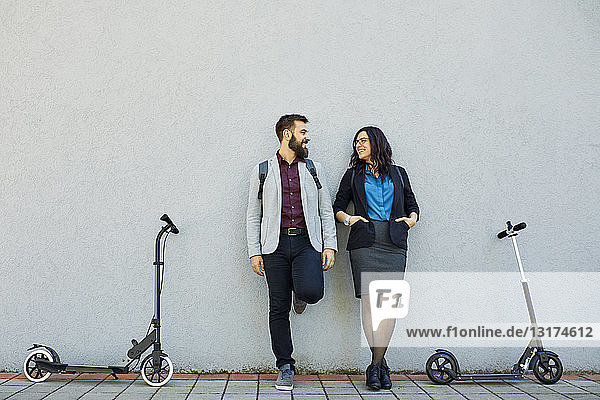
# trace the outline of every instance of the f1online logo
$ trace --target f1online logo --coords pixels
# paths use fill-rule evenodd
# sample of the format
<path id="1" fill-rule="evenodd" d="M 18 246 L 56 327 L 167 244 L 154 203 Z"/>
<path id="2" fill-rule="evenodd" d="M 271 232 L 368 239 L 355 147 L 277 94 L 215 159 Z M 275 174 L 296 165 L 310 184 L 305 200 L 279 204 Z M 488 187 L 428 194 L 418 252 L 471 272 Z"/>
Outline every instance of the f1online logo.
<path id="1" fill-rule="evenodd" d="M 369 297 L 370 301 L 373 330 L 377 330 L 382 320 L 395 318 L 403 318 L 407 316 L 409 307 L 410 291 L 410 286 L 408 282 L 404 280 L 374 280 L 369 283 Z"/>

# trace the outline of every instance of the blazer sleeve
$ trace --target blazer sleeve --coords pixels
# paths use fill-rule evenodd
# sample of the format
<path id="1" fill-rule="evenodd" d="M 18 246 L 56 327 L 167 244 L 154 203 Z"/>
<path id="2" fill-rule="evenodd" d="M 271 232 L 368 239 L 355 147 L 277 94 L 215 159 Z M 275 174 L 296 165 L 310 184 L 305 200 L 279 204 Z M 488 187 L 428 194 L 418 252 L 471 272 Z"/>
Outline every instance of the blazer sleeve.
<path id="1" fill-rule="evenodd" d="M 262 214 L 261 216 L 262 207 L 261 200 L 258 199 L 258 193 L 259 183 L 258 170 L 259 168 L 257 164 L 253 169 L 249 179 L 250 182 L 249 189 L 248 203 L 246 217 L 246 234 L 247 238 L 248 254 L 250 258 L 256 255 L 261 255 L 260 233 Z"/>
<path id="2" fill-rule="evenodd" d="M 406 214 L 409 215 L 414 211 L 417 215 L 417 220 L 420 219 L 420 211 L 414 194 L 406 170 L 400 166 L 400 172 L 402 173 L 404 181 L 404 202 Z"/>
<path id="3" fill-rule="evenodd" d="M 324 171 L 320 163 L 315 163 L 315 168 L 319 169 L 317 171 L 322 187 L 318 192 L 319 210 L 319 214 L 321 222 L 323 245 L 323 249 L 332 249 L 337 251 L 337 240 L 334 214 L 332 210 L 331 195 L 328 189 Z"/>
<path id="4" fill-rule="evenodd" d="M 343 211 L 345 212 L 349 204 L 352 199 L 352 189 L 351 185 L 352 175 L 352 169 L 348 168 L 341 180 L 339 186 L 335 199 L 333 206 L 334 216 L 339 211 Z"/>

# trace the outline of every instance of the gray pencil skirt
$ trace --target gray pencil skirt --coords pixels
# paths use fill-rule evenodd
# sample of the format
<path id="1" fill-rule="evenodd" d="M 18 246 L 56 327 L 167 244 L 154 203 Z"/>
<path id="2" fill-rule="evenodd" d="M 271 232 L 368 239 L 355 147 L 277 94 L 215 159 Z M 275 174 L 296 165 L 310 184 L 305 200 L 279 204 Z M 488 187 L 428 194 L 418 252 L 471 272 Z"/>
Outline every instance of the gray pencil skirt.
<path id="1" fill-rule="evenodd" d="M 370 220 L 374 224 L 375 232 L 375 240 L 371 247 L 355 249 L 350 251 L 350 260 L 354 284 L 355 297 L 359 298 L 364 294 L 368 294 L 369 290 L 369 283 L 374 280 L 403 280 L 406 266 L 406 250 L 398 247 L 391 241 L 389 230 L 389 221 L 378 221 Z"/>

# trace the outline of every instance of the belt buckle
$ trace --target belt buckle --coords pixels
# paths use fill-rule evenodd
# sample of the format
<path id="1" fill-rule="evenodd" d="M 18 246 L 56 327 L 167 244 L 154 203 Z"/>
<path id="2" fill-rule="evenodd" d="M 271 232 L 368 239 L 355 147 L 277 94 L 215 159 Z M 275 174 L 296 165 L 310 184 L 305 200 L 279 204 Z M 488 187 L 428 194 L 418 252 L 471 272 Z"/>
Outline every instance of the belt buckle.
<path id="1" fill-rule="evenodd" d="M 287 228 L 288 237 L 289 236 L 296 236 L 300 234 L 299 229 L 297 228 Z"/>

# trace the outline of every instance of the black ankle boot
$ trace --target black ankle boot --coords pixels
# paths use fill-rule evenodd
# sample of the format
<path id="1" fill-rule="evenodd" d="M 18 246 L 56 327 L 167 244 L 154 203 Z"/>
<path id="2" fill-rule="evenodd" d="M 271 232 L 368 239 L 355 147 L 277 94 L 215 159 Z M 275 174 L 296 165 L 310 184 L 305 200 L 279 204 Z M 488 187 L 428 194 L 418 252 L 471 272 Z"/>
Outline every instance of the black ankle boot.
<path id="1" fill-rule="evenodd" d="M 380 364 L 372 364 L 367 367 L 366 372 L 366 386 L 373 390 L 378 390 L 381 388 L 380 377 Z"/>
<path id="2" fill-rule="evenodd" d="M 387 364 L 387 363 L 384 358 L 380 365 L 379 371 L 379 375 L 380 385 L 381 389 L 385 389 L 388 390 L 392 388 L 392 381 L 390 375 L 390 369 Z"/>

